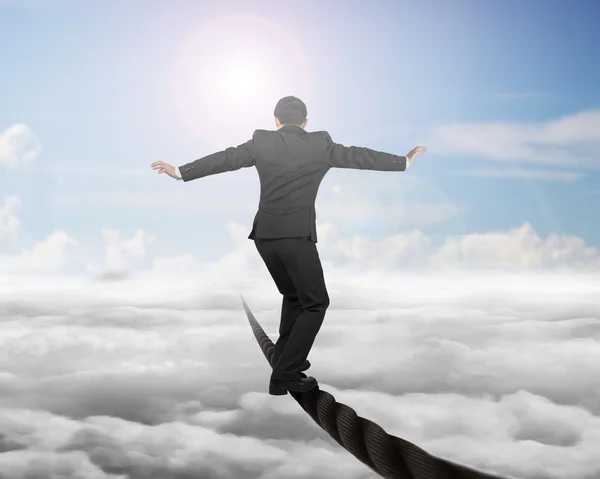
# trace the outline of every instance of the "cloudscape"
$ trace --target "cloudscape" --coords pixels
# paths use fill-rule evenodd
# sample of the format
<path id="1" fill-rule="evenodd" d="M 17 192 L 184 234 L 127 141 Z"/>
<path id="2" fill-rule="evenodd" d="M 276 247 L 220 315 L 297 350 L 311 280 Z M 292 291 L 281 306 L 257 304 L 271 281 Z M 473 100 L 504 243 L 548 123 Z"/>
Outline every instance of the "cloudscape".
<path id="1" fill-rule="evenodd" d="M 600 67 L 590 60 L 600 34 L 592 21 L 600 12 L 595 4 L 500 3 L 486 7 L 470 2 L 399 5 L 389 3 L 304 5 L 232 2 L 111 2 L 101 5 L 53 0 L 45 2 L 0 2 L 0 89 L 0 479 L 318 479 L 379 477 L 322 431 L 291 397 L 268 395 L 270 370 L 245 318 L 240 293 L 274 342 L 278 333 L 282 297 L 249 237 L 261 184 L 253 167 L 185 183 L 151 172 L 150 163 L 161 159 L 177 166 L 249 139 L 255 129 L 274 129 L 272 110 L 278 98 L 294 93 L 307 101 L 310 131 L 327 129 L 334 140 L 403 155 L 417 144 L 427 145 L 429 151 L 400 173 L 332 169 L 323 181 L 316 204 L 319 250 L 331 303 L 309 358 L 320 387 L 385 429 L 439 457 L 505 477 L 529 479 L 597 479 L 600 475 L 600 175 Z"/>

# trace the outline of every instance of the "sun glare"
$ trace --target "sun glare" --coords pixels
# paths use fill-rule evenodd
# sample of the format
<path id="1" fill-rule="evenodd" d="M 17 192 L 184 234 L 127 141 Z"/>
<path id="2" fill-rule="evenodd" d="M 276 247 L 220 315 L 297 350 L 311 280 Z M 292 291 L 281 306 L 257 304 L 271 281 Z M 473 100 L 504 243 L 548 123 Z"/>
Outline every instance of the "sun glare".
<path id="1" fill-rule="evenodd" d="M 226 67 L 220 76 L 223 80 L 221 87 L 226 97 L 230 95 L 236 99 L 236 102 L 256 96 L 262 96 L 262 89 L 268 86 L 268 82 L 265 81 L 265 78 L 261 78 L 261 70 L 250 60 L 237 60 L 233 59 L 231 64 Z"/>
<path id="2" fill-rule="evenodd" d="M 220 148 L 227 144 L 243 142 L 256 128 L 272 128 L 272 113 L 276 102 L 283 96 L 296 95 L 308 102 L 308 62 L 305 54 L 297 40 L 280 26 L 257 16 L 224 16 L 204 26 L 188 39 L 178 56 L 175 84 L 176 101 L 182 119 L 188 127 L 208 145 Z"/>

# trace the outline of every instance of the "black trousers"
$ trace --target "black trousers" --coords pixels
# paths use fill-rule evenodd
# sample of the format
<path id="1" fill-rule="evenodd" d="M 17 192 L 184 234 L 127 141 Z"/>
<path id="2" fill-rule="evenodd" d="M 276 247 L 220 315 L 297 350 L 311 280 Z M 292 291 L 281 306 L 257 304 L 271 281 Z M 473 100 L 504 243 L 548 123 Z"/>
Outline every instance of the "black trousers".
<path id="1" fill-rule="evenodd" d="M 283 297 L 279 333 L 279 337 L 275 345 L 274 358 L 274 367 L 270 378 L 274 380 L 286 380 L 297 379 L 300 369 L 307 358 L 322 323 L 329 304 L 329 298 L 324 279 L 322 266 L 315 243 L 307 237 L 259 239 L 254 240 L 257 249 Z"/>

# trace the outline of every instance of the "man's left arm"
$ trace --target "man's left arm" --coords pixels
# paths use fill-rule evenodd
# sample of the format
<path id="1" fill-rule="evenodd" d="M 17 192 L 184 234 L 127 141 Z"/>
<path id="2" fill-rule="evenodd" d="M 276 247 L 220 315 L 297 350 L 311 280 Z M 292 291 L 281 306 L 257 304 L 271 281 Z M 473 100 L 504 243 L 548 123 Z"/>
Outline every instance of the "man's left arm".
<path id="1" fill-rule="evenodd" d="M 247 142 L 236 147 L 231 147 L 219 152 L 211 154 L 202 158 L 181 166 L 175 169 L 175 174 L 178 180 L 182 180 L 185 182 L 212 175 L 230 171 L 234 171 L 244 167 L 250 167 L 255 165 L 256 159 L 256 149 L 253 138 Z"/>

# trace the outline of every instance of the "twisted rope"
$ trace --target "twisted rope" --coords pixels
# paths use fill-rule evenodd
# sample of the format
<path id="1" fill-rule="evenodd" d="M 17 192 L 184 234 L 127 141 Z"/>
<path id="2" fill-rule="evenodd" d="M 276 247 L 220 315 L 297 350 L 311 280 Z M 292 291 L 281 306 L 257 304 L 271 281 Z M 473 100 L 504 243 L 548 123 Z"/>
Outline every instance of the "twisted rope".
<path id="1" fill-rule="evenodd" d="M 318 387 L 305 393 L 300 393 L 289 391 L 292 396 L 320 427 L 325 431 L 339 444 L 358 459 L 382 477 L 389 479 L 506 479 L 498 476 L 482 472 L 433 456 L 414 444 L 386 433 L 380 426 L 369 420 L 358 416 L 354 410 L 348 406 L 337 402 L 333 396 Z M 274 345 L 255 318 L 242 296 L 242 303 L 255 337 L 268 362 L 273 366 Z"/>

